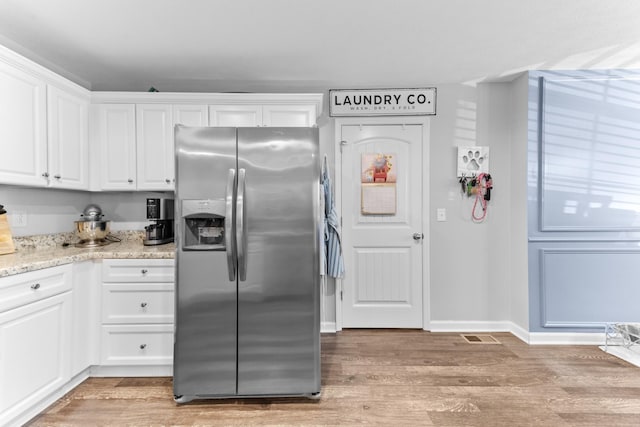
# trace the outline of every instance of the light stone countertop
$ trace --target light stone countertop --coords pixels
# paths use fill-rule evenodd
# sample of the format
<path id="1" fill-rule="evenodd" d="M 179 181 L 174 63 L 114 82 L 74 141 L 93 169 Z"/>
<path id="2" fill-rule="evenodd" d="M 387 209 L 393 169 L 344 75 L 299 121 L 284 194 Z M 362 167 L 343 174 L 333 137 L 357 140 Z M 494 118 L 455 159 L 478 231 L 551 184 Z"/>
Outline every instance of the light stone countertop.
<path id="1" fill-rule="evenodd" d="M 71 244 L 65 246 L 59 242 L 50 244 L 53 239 L 48 239 L 48 243 L 20 245 L 18 243 L 16 253 L 0 255 L 0 277 L 4 277 L 27 272 L 70 263 L 96 259 L 173 259 L 175 254 L 175 243 L 153 246 L 143 246 L 141 237 L 124 237 L 120 242 L 113 242 L 104 246 L 93 248 L 79 248 Z"/>

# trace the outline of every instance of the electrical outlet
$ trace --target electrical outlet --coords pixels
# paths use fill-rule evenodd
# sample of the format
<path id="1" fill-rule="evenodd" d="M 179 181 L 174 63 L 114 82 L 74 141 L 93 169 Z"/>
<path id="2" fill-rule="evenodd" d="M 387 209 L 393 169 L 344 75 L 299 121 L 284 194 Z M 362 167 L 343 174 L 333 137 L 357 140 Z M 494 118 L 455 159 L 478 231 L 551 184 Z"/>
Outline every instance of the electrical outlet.
<path id="1" fill-rule="evenodd" d="M 15 211 L 9 216 L 11 219 L 11 223 L 12 227 L 18 228 L 27 226 L 27 213 L 23 211 Z"/>
<path id="2" fill-rule="evenodd" d="M 446 221 L 446 209 L 444 208 L 438 208 L 437 211 L 437 221 L 442 222 Z"/>

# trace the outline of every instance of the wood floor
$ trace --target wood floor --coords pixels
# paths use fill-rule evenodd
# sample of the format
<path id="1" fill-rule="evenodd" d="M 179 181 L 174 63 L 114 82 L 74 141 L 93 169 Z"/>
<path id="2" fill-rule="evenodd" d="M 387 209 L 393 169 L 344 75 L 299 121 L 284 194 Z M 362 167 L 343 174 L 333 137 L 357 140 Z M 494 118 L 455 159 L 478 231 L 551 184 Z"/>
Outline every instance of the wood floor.
<path id="1" fill-rule="evenodd" d="M 469 344 L 460 335 L 408 330 L 347 330 L 322 337 L 322 395 L 319 400 L 293 399 L 198 401 L 179 406 L 174 403 L 170 378 L 90 378 L 31 422 L 30 426 L 210 426 L 276 425 L 281 426 L 346 425 L 423 426 L 640 426 L 640 368 L 609 355 L 594 346 L 529 346 L 507 333 L 491 334 L 502 344 Z"/>

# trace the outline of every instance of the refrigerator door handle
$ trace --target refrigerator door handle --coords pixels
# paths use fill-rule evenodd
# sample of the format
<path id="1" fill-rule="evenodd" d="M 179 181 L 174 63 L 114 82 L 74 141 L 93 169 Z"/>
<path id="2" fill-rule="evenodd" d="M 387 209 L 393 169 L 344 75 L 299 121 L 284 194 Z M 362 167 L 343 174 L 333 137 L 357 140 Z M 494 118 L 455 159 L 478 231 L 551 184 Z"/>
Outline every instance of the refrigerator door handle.
<path id="1" fill-rule="evenodd" d="M 227 258 L 228 273 L 230 281 L 235 281 L 236 277 L 235 239 L 233 231 L 234 222 L 233 219 L 233 214 L 234 202 L 233 204 L 235 181 L 235 169 L 229 169 L 228 173 L 227 188 L 226 186 L 225 217 L 224 223 L 225 229 L 224 236 Z"/>
<path id="2" fill-rule="evenodd" d="M 236 205 L 236 224 L 237 242 L 238 264 L 238 275 L 240 281 L 245 281 L 247 272 L 247 238 L 246 225 L 245 206 L 246 202 L 245 197 L 246 192 L 245 192 L 246 170 L 241 168 L 238 173 L 238 187 Z"/>

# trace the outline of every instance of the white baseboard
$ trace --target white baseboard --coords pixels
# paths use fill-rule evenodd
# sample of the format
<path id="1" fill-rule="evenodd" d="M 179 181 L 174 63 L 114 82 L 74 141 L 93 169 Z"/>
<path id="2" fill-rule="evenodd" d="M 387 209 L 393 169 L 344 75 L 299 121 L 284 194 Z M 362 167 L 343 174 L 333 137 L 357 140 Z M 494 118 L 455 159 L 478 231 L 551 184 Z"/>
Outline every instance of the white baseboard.
<path id="1" fill-rule="evenodd" d="M 328 322 L 324 321 L 322 322 L 321 323 L 321 327 L 320 332 L 323 333 L 336 333 L 337 331 L 336 322 Z"/>
<path id="2" fill-rule="evenodd" d="M 458 332 L 462 333 L 469 332 L 511 332 L 511 322 L 507 321 L 430 321 L 430 328 L 431 332 Z"/>
<path id="3" fill-rule="evenodd" d="M 509 332 L 524 342 L 531 345 L 603 345 L 605 341 L 605 336 L 604 332 L 600 333 L 584 332 L 530 332 L 518 325 L 510 321 L 430 321 L 431 332 L 454 332 L 458 333 L 473 332 Z"/>
<path id="4" fill-rule="evenodd" d="M 152 377 L 173 376 L 173 365 L 163 365 L 151 366 L 147 365 L 143 366 L 103 366 L 91 366 L 90 376 L 95 377 Z"/>
<path id="5" fill-rule="evenodd" d="M 605 344 L 605 333 L 579 332 L 529 332 L 529 345 L 596 345 L 598 346 Z"/>

